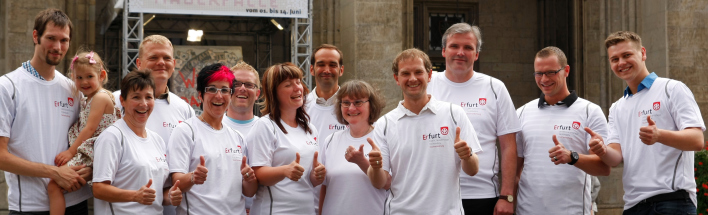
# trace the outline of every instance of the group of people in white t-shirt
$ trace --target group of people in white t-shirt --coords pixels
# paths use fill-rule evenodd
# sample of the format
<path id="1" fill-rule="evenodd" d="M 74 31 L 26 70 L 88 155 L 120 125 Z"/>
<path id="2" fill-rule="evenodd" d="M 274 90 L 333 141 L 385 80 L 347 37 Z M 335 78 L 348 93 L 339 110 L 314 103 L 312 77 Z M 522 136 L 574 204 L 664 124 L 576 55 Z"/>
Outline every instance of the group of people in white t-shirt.
<path id="1" fill-rule="evenodd" d="M 290 62 L 270 66 L 259 80 L 257 71 L 243 61 L 230 68 L 219 63 L 206 66 L 197 75 L 197 89 L 203 111 L 198 117 L 187 103 L 168 90 L 167 82 L 174 72 L 173 46 L 164 35 L 147 36 L 139 48 L 138 69 L 124 77 L 114 103 L 123 117 L 101 132 L 95 140 L 93 167 L 83 165 L 55 166 L 55 156 L 68 150 L 67 132 L 80 113 L 74 82 L 54 69 L 67 52 L 72 25 L 65 13 L 51 8 L 38 14 L 34 31 L 35 55 L 23 66 L 0 79 L 0 167 L 9 183 L 10 214 L 50 214 L 47 184 L 65 191 L 66 214 L 88 214 L 87 200 L 93 189 L 97 214 L 379 214 L 592 214 L 591 176 L 610 175 L 610 168 L 624 163 L 623 177 L 625 214 L 695 213 L 697 205 L 692 153 L 702 149 L 705 126 L 693 95 L 684 83 L 649 73 L 645 65 L 646 51 L 638 34 L 626 31 L 614 32 L 605 41 L 612 71 L 628 85 L 622 97 L 612 105 L 607 121 L 601 107 L 569 90 L 566 83 L 570 68 L 563 50 L 549 45 L 535 55 L 533 74 L 542 96 L 515 109 L 504 82 L 473 70 L 482 45 L 480 28 L 463 23 L 452 25 L 442 37 L 446 71 L 434 74 L 429 56 L 416 48 L 399 52 L 392 64 L 392 74 L 404 97 L 390 113 L 382 114 L 386 101 L 372 85 L 359 80 L 337 83 L 344 71 L 342 51 L 326 43 L 312 52 L 310 72 L 318 86 L 311 92 L 301 83 L 305 72 Z M 81 82 L 81 92 L 95 92 L 94 76 L 78 72 L 73 76 L 89 79 Z M 262 117 L 254 115 L 254 105 L 263 89 Z M 94 53 L 76 55 L 89 65 L 95 64 Z M 101 94 L 98 105 L 111 103 L 108 95 Z M 111 108 L 103 108 L 104 114 L 115 114 Z M 98 80 L 106 74 L 99 68 Z M 69 156 L 57 156 L 64 163 Z M 85 186 L 86 181 L 93 181 L 93 187 Z"/>

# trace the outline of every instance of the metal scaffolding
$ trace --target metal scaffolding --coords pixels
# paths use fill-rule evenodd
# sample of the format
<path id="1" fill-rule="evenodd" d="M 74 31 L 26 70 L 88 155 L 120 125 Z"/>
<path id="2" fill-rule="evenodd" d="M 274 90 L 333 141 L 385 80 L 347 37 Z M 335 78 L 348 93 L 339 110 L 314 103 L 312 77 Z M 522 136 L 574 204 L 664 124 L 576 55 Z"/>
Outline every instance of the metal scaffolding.
<path id="1" fill-rule="evenodd" d="M 312 78 L 309 72 L 310 68 L 310 57 L 312 53 L 312 16 L 313 0 L 308 0 L 308 5 L 307 18 L 294 18 L 291 27 L 291 53 L 292 63 L 298 66 L 305 74 L 305 84 L 312 90 Z"/>
<path id="2" fill-rule="evenodd" d="M 138 55 L 139 46 L 143 39 L 143 13 L 129 13 L 129 0 L 123 0 L 122 41 L 123 39 L 122 48 L 121 68 L 122 72 L 121 78 L 127 75 L 131 68 L 137 67 L 136 62 Z"/>

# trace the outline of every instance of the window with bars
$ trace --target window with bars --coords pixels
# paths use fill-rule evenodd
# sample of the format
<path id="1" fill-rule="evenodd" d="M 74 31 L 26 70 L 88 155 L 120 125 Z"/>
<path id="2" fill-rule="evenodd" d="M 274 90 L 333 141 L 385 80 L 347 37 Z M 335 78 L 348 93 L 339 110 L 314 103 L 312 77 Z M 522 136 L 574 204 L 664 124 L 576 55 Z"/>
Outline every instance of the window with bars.
<path id="1" fill-rule="evenodd" d="M 451 25 L 462 22 L 465 22 L 476 26 L 478 18 L 478 3 L 469 0 L 459 1 L 425 0 L 414 0 L 414 33 L 413 37 L 414 47 L 426 52 L 430 58 L 433 65 L 433 70 L 440 72 L 445 70 L 445 60 L 441 53 L 444 46 L 442 43 L 442 37 L 445 32 Z M 475 62 L 475 70 L 479 72 L 478 64 L 479 63 Z"/>

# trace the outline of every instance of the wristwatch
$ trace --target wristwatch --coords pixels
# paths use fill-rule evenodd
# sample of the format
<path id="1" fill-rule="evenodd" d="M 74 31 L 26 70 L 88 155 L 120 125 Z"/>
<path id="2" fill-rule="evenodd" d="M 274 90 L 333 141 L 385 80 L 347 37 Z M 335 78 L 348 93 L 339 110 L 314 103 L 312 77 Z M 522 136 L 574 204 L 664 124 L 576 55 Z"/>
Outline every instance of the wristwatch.
<path id="1" fill-rule="evenodd" d="M 513 203 L 514 199 L 513 195 L 501 195 L 500 194 L 499 199 L 501 199 L 505 200 L 511 203 Z"/>
<path id="2" fill-rule="evenodd" d="M 578 153 L 572 150 L 570 150 L 571 154 L 570 159 L 571 157 L 571 161 L 567 164 L 572 165 L 573 165 L 578 161 L 579 157 Z"/>

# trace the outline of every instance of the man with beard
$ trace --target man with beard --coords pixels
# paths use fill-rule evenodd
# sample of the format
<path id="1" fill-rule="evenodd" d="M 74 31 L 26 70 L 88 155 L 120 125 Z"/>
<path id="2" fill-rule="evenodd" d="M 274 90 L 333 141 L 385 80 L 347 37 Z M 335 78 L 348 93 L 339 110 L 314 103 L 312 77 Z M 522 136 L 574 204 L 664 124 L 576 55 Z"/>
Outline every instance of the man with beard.
<path id="1" fill-rule="evenodd" d="M 54 69 L 64 57 L 69 47 L 72 31 L 72 23 L 65 13 L 56 9 L 48 9 L 40 12 L 36 17 L 32 35 L 34 46 L 34 54 L 31 60 L 24 62 L 22 66 L 0 78 L 0 169 L 4 171 L 9 189 L 8 198 L 10 214 L 20 214 L 49 213 L 49 201 L 47 191 L 47 185 L 51 178 L 63 189 L 70 192 L 65 194 L 66 206 L 66 214 L 88 214 L 87 199 L 92 196 L 90 187 L 83 186 L 91 176 L 92 170 L 83 166 L 55 166 L 54 159 L 57 154 L 68 149 L 69 144 L 67 136 L 70 126 L 78 119 L 80 98 L 73 94 L 74 86 L 71 80 Z"/>

